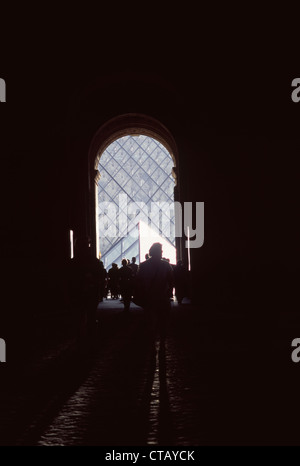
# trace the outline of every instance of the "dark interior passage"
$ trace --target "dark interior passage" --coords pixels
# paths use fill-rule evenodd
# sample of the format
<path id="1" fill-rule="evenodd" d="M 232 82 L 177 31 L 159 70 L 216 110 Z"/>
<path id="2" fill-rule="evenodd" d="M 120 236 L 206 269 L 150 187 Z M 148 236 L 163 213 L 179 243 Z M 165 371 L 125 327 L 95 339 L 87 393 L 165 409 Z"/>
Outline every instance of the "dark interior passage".
<path id="1" fill-rule="evenodd" d="M 1 429 L 1 445 L 156 445 L 269 444 L 297 442 L 297 433 L 288 421 L 297 391 L 296 376 L 290 377 L 283 357 L 285 342 L 284 334 L 274 327 L 268 344 L 264 342 L 263 320 L 259 321 L 261 325 L 260 338 L 253 342 L 253 325 L 251 316 L 245 319 L 235 312 L 225 315 L 206 308 L 200 314 L 197 308 L 185 302 L 180 306 L 175 302 L 172 306 L 168 336 L 164 347 L 154 352 L 147 342 L 144 311 L 133 304 L 129 315 L 124 315 L 122 303 L 109 300 L 98 305 L 97 318 L 98 323 L 94 351 L 79 358 L 72 339 L 59 345 L 59 335 L 52 343 L 52 351 L 40 355 L 35 362 L 28 362 L 19 373 L 22 384 L 15 385 L 14 377 L 6 376 L 6 385 L 1 387 L 1 419 L 7 419 L 6 427 Z M 278 401 L 274 388 L 282 375 L 289 384 L 291 397 Z M 271 365 L 267 348 L 270 343 L 274 349 Z"/>
<path id="2" fill-rule="evenodd" d="M 299 280 L 299 106 L 290 100 L 290 76 L 280 54 L 287 49 L 274 47 L 274 57 L 258 43 L 253 51 L 253 26 L 249 35 L 251 47 L 237 51 L 241 31 L 234 35 L 233 43 L 226 44 L 227 24 L 225 33 L 213 48 L 211 34 L 181 46 L 182 35 L 169 34 L 179 47 L 161 47 L 159 34 L 156 48 L 154 34 L 146 51 L 136 40 L 117 55 L 102 47 L 99 61 L 99 43 L 106 44 L 111 34 L 103 35 L 97 26 L 97 52 L 82 46 L 82 33 L 67 34 L 73 45 L 64 49 L 59 43 L 53 52 L 53 29 L 48 49 L 43 53 L 31 45 L 8 59 L 7 102 L 0 107 L 2 188 L 1 265 L 3 269 L 0 322 L 0 337 L 6 341 L 7 363 L 0 363 L 0 444 L 29 444 L 162 444 L 186 445 L 199 444 L 299 443 L 299 367 L 291 359 L 291 341 L 299 336 L 298 284 Z M 174 201 L 205 203 L 205 239 L 202 247 L 191 249 L 190 302 L 172 306 L 169 332 L 164 352 L 152 355 L 146 343 L 144 313 L 133 308 L 126 322 L 117 299 L 111 309 L 99 306 L 97 336 L 91 352 L 76 354 L 77 317 L 68 300 L 67 272 L 70 261 L 70 229 L 75 237 L 88 239 L 96 258 L 96 212 L 97 156 L 109 142 L 142 129 L 146 133 L 177 147 Z M 176 241 L 181 258 L 186 259 L 186 249 L 183 241 Z M 149 59 L 156 55 L 156 70 L 149 71 Z M 25 43 L 29 33 L 27 29 L 21 39 Z M 28 71 L 20 76 L 21 66 Z"/>

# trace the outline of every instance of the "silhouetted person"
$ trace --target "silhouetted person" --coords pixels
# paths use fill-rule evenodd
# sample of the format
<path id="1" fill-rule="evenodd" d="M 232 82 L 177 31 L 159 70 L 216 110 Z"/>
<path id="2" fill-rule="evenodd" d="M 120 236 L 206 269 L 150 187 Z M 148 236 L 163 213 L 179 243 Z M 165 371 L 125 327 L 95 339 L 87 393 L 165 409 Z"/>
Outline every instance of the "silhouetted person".
<path id="1" fill-rule="evenodd" d="M 132 271 L 133 275 L 133 277 L 135 277 L 137 273 L 138 269 L 138 265 L 136 263 L 136 257 L 132 257 L 132 260 L 130 265 L 129 265 Z"/>
<path id="2" fill-rule="evenodd" d="M 136 263 L 136 257 L 132 257 L 131 263 L 130 263 L 129 267 L 131 268 L 132 272 L 132 295 L 134 290 L 135 289 L 135 285 L 136 277 L 138 269 L 138 265 Z"/>
<path id="3" fill-rule="evenodd" d="M 141 263 L 139 267 L 136 279 L 136 287 L 140 289 L 144 294 L 145 301 L 144 308 L 148 315 L 150 327 L 151 338 L 155 342 L 156 338 L 159 337 L 161 343 L 164 343 L 167 327 L 167 322 L 170 310 L 170 298 L 169 293 L 170 287 L 173 287 L 173 273 L 171 265 L 166 261 L 162 261 L 162 245 L 159 243 L 154 243 L 149 250 L 149 259 Z"/>
<path id="4" fill-rule="evenodd" d="M 106 283 L 107 273 L 105 268 L 104 267 L 103 261 L 100 260 L 99 262 L 100 266 L 100 281 L 99 285 L 100 291 L 99 301 L 102 302 L 104 297 L 106 296 Z"/>
<path id="5" fill-rule="evenodd" d="M 69 294 L 71 305 L 74 311 L 77 322 L 78 334 L 78 342 L 80 348 L 86 337 L 92 339 L 96 325 L 96 311 L 100 296 L 100 289 L 99 284 L 101 279 L 102 273 L 99 259 L 92 255 L 90 246 L 87 238 L 77 239 L 75 243 L 75 257 L 71 260 L 69 282 Z"/>
<path id="6" fill-rule="evenodd" d="M 178 302 L 180 305 L 185 295 L 186 297 L 187 289 L 187 272 L 181 260 L 179 260 L 173 270 L 174 270 L 174 277 L 175 295 Z"/>
<path id="7" fill-rule="evenodd" d="M 126 259 L 122 259 L 122 266 L 119 270 L 119 283 L 120 291 L 124 305 L 124 311 L 127 312 L 129 311 L 131 298 L 132 294 L 132 280 L 133 276 L 131 268 L 127 265 L 128 263 Z"/>
<path id="8" fill-rule="evenodd" d="M 119 293 L 119 271 L 118 267 L 116 263 L 114 263 L 113 262 L 112 267 L 108 272 L 109 283 L 109 287 L 111 294 L 111 298 L 114 299 L 118 299 Z"/>

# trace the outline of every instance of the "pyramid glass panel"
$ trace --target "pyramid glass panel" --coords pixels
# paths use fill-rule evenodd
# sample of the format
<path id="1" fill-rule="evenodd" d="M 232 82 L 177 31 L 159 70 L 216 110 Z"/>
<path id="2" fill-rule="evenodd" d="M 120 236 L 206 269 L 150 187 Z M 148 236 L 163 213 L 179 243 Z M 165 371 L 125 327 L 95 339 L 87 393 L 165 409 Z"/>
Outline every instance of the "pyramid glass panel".
<path id="1" fill-rule="evenodd" d="M 138 258 L 145 259 L 140 253 L 139 223 L 141 219 L 139 211 L 145 212 L 144 220 L 148 218 L 148 225 L 151 226 L 151 218 L 160 233 L 170 245 L 175 246 L 174 231 L 175 217 L 173 205 L 174 201 L 174 189 L 175 181 L 171 174 L 174 163 L 172 157 L 161 143 L 152 138 L 142 135 L 136 136 L 125 136 L 118 139 L 108 146 L 101 156 L 98 168 L 100 175 L 98 189 L 99 225 L 103 222 L 107 231 L 114 231 L 110 227 L 109 222 L 115 222 L 117 236 L 103 237 L 99 234 L 100 253 L 105 267 L 110 268 L 112 262 L 118 262 L 124 257 L 131 258 L 134 254 Z M 167 216 L 163 216 L 165 222 L 162 229 L 162 214 L 151 215 L 152 203 L 168 202 L 171 207 L 170 225 L 166 227 Z M 107 210 L 106 202 L 111 202 L 116 215 L 111 215 Z M 131 235 L 127 232 L 134 227 L 136 235 Z M 103 232 L 100 226 L 99 232 Z"/>

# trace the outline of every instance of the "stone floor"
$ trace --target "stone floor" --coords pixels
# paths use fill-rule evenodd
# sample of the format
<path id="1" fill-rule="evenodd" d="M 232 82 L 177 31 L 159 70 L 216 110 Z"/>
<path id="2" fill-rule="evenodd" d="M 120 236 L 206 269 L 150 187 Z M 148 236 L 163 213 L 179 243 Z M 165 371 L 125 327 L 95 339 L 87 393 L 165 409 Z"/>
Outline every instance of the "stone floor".
<path id="1" fill-rule="evenodd" d="M 122 304 L 118 301 L 107 300 L 99 304 L 97 312 L 97 332 L 92 352 L 78 358 L 72 339 L 60 342 L 41 358 L 31 362 L 14 378 L 7 376 L 7 382 L 2 386 L 0 405 L 0 445 L 119 445 L 170 445 L 187 446 L 191 445 L 286 444 L 299 442 L 296 419 L 299 412 L 297 397 L 299 386 L 298 368 L 290 364 L 290 349 L 286 347 L 290 330 L 280 333 L 276 320 L 272 323 L 270 338 L 265 325 L 261 321 L 261 330 L 256 329 L 258 320 L 244 314 L 205 311 L 185 302 L 181 305 L 173 303 L 167 340 L 164 348 L 152 349 L 148 342 L 145 316 L 143 310 L 132 304 L 129 316 L 124 314 Z M 291 422 L 292 412 L 296 418 Z"/>

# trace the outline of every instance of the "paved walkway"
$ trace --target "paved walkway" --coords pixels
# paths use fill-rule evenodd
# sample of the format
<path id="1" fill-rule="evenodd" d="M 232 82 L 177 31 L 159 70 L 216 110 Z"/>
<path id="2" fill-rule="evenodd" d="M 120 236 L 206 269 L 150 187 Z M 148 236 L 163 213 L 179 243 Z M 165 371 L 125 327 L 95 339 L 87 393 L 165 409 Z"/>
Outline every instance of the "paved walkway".
<path id="1" fill-rule="evenodd" d="M 107 300 L 99 305 L 97 313 L 98 326 L 94 351 L 83 358 L 75 359 L 71 341 L 61 344 L 61 352 L 52 357 L 53 364 L 32 366 L 26 378 L 24 373 L 19 375 L 24 388 L 16 387 L 15 392 L 4 391 L 0 407 L 2 415 L 0 424 L 1 444 L 36 445 L 170 445 L 186 446 L 191 445 L 266 443 L 288 442 L 299 438 L 289 425 L 293 400 L 284 400 L 283 404 L 277 403 L 278 392 L 273 390 L 279 370 L 285 367 L 281 362 L 285 342 L 277 339 L 273 329 L 273 360 L 266 352 L 265 331 L 255 332 L 256 338 L 254 343 L 252 336 L 255 329 L 253 320 L 244 315 L 201 311 L 193 305 L 173 303 L 168 337 L 164 348 L 153 351 L 148 343 L 145 316 L 141 309 L 133 305 L 128 316 L 124 314 L 122 304 L 118 301 Z M 268 380 L 269 384 L 260 385 L 260 380 Z"/>

